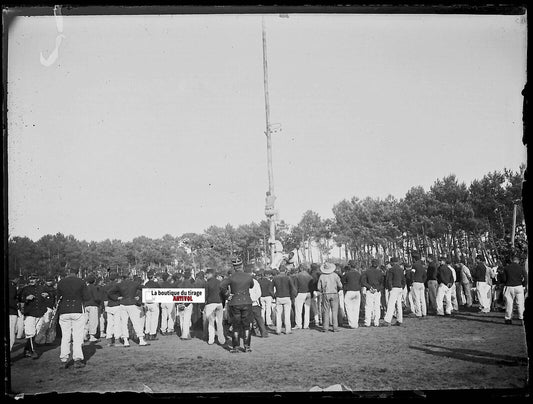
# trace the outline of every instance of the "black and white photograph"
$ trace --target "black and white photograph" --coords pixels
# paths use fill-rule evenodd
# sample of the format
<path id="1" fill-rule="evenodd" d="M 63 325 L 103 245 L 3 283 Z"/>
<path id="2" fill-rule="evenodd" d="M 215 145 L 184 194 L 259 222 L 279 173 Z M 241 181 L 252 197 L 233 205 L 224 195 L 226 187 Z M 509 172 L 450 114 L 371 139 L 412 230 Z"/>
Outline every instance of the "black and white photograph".
<path id="1" fill-rule="evenodd" d="M 527 211 L 523 198 L 527 174 L 527 147 L 524 119 L 527 83 L 527 8 L 488 6 L 481 10 L 392 7 L 385 8 L 205 7 L 56 7 L 9 7 L 3 8 L 4 124 L 4 303 L 5 395 L 16 399 L 56 393 L 214 394 L 299 393 L 317 397 L 416 392 L 416 397 L 436 397 L 441 392 L 466 391 L 519 396 L 530 389 L 526 329 L 529 321 Z"/>

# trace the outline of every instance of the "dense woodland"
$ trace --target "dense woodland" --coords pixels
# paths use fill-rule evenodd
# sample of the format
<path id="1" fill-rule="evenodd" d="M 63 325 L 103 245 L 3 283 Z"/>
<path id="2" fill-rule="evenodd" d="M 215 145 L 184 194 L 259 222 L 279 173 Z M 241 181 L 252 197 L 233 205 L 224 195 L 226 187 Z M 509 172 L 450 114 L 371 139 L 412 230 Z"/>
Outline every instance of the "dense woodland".
<path id="1" fill-rule="evenodd" d="M 422 254 L 444 254 L 456 259 L 467 259 L 483 253 L 492 265 L 499 260 L 505 263 L 512 253 L 519 253 L 524 259 L 527 253 L 527 240 L 523 223 L 523 212 L 521 199 L 523 172 L 522 166 L 519 173 L 507 169 L 486 174 L 482 179 L 473 181 L 469 186 L 458 181 L 455 174 L 436 180 L 427 192 L 421 186 L 412 187 L 400 201 L 393 197 L 360 199 L 356 197 L 340 201 L 332 207 L 333 218 L 322 218 L 311 210 L 306 211 L 297 225 L 290 226 L 282 221 L 277 224 L 277 237 L 282 243 L 285 251 L 299 250 L 298 259 L 305 262 L 324 262 L 336 248 L 345 257 L 356 260 L 360 265 L 367 265 L 372 256 L 385 260 L 396 255 L 408 261 L 414 249 Z M 105 277 L 109 270 L 142 272 L 154 267 L 171 272 L 188 268 L 198 270 L 213 267 L 223 270 L 229 267 L 231 255 L 237 252 L 247 263 L 264 264 L 264 258 L 270 256 L 268 243 L 269 225 L 264 221 L 234 227 L 229 224 L 224 227 L 211 226 L 202 233 L 187 233 L 176 237 L 169 234 L 155 240 L 141 235 L 126 243 L 120 240 L 90 241 L 78 240 L 72 235 L 47 235 L 34 242 L 26 237 L 11 237 L 8 241 L 8 258 L 10 275 L 19 274 L 24 277 L 31 272 L 55 276 L 64 274 L 69 267 L 78 268 L 82 277 L 91 271 Z M 516 233 L 513 247 L 511 240 L 514 206 L 516 206 Z"/>

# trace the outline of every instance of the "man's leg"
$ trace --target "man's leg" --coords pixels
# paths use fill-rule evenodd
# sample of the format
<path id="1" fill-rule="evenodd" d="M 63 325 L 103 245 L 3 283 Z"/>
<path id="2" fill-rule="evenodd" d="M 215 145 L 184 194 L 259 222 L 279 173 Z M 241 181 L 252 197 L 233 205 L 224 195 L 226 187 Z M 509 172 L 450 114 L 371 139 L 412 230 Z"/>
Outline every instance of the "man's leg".
<path id="1" fill-rule="evenodd" d="M 215 321 L 216 329 L 216 333 L 218 340 L 219 344 L 225 344 L 226 340 L 224 332 L 223 323 L 223 307 L 221 303 L 220 303 L 216 305 L 214 312 Z"/>
<path id="2" fill-rule="evenodd" d="M 84 325 L 85 321 L 83 313 L 71 313 L 70 317 L 70 321 L 72 329 L 72 356 L 74 361 L 83 361 L 84 357 L 82 349 L 84 336 Z"/>
<path id="3" fill-rule="evenodd" d="M 292 332 L 291 329 L 291 316 L 290 318 L 291 310 L 291 299 L 289 298 L 282 298 L 286 301 L 283 304 L 284 323 L 285 329 L 285 333 L 288 334 Z"/>
<path id="4" fill-rule="evenodd" d="M 389 296 L 387 300 L 386 312 L 384 317 L 384 321 L 388 324 L 390 324 L 396 307 L 396 302 L 393 298 L 393 293 L 394 289 L 392 289 L 388 294 Z"/>
<path id="5" fill-rule="evenodd" d="M 444 289 L 446 302 L 446 314 L 451 315 L 453 306 L 452 298 L 453 294 L 454 286 L 452 285 L 451 289 L 444 285 Z"/>
<path id="6" fill-rule="evenodd" d="M 71 314 L 61 314 L 59 317 L 59 323 L 61 330 L 61 335 L 60 358 L 61 362 L 66 363 L 68 362 L 70 356 L 71 350 L 70 346 L 72 338 L 72 327 Z"/>
<path id="7" fill-rule="evenodd" d="M 304 311 L 303 328 L 308 330 L 310 322 L 310 317 L 311 297 L 311 293 L 309 292 L 305 294 L 304 306 L 303 304 Z"/>
<path id="8" fill-rule="evenodd" d="M 276 328 L 276 332 L 278 335 L 281 334 L 282 324 L 282 314 L 283 306 L 280 301 L 280 298 L 277 298 L 276 301 L 275 312 L 276 310 L 276 319 L 275 324 Z"/>
<path id="9" fill-rule="evenodd" d="M 437 293 L 436 304 L 437 302 L 437 315 L 444 315 L 444 311 L 443 302 L 445 295 L 445 290 L 446 286 L 444 284 L 440 284 Z"/>
<path id="10" fill-rule="evenodd" d="M 134 305 L 125 306 L 128 314 L 132 322 L 133 328 L 139 340 L 139 345 L 142 346 L 148 345 L 145 340 L 143 331 L 144 325 L 145 320 L 142 315 L 142 310 L 140 306 Z"/>
<path id="11" fill-rule="evenodd" d="M 338 331 L 339 329 L 339 324 L 340 324 L 338 320 L 339 318 L 339 308 L 340 304 L 339 295 L 338 293 L 336 294 L 331 294 L 331 301 L 332 315 L 333 327 L 333 331 Z"/>
<path id="12" fill-rule="evenodd" d="M 403 313 L 402 296 L 401 289 L 398 288 L 399 292 L 396 293 L 398 293 L 398 297 L 396 299 L 396 314 L 397 324 L 402 324 L 403 320 Z M 393 290 L 396 289 L 395 287 Z"/>
<path id="13" fill-rule="evenodd" d="M 25 356 L 31 357 L 35 359 L 35 358 L 39 357 L 38 356 L 35 349 L 35 343 L 36 327 L 38 318 L 31 316 L 25 316 L 24 321 L 24 331 L 26 338 L 26 345 L 24 351 Z"/>
<path id="14" fill-rule="evenodd" d="M 505 320 L 512 320 L 513 308 L 514 299 L 511 291 L 512 287 L 505 287 L 504 291 L 505 311 L 505 317 L 504 315 Z"/>
<path id="15" fill-rule="evenodd" d="M 344 302 L 346 315 L 349 327 L 351 328 L 355 328 L 355 291 L 346 291 L 346 293 L 344 297 Z"/>
<path id="16" fill-rule="evenodd" d="M 354 303 L 355 301 L 354 307 L 355 327 L 356 328 L 360 327 L 359 326 L 360 311 L 361 303 L 361 293 L 360 291 L 356 291 L 355 294 Z"/>
<path id="17" fill-rule="evenodd" d="M 190 332 L 191 324 L 191 320 L 192 314 L 193 304 L 189 304 L 185 309 L 183 313 L 183 319 L 184 325 L 183 329 L 186 335 L 182 335 L 182 338 L 191 338 Z"/>
<path id="18" fill-rule="evenodd" d="M 471 284 L 469 283 L 462 283 L 463 292 L 465 296 L 466 303 L 466 307 L 471 307 L 472 305 L 472 297 Z"/>
<path id="19" fill-rule="evenodd" d="M 305 300 L 306 294 L 304 293 L 298 293 L 298 294 L 295 299 L 295 319 L 296 329 L 301 329 L 302 327 L 302 315 L 303 305 Z"/>
<path id="20" fill-rule="evenodd" d="M 204 314 L 206 318 L 208 324 L 207 327 L 208 344 L 214 344 L 215 336 L 215 309 L 217 308 L 217 304 L 215 303 L 210 303 L 212 304 L 207 304 L 205 305 Z"/>
<path id="21" fill-rule="evenodd" d="M 421 295 L 423 292 L 423 284 L 422 284 L 418 282 L 414 282 L 412 286 L 413 296 L 413 305 L 412 310 L 414 314 L 418 317 L 420 317 L 422 312 L 421 304 L 422 300 L 421 299 Z M 422 286 L 422 288 L 419 287 Z"/>
<path id="22" fill-rule="evenodd" d="M 10 351 L 12 350 L 16 337 L 16 325 L 18 317 L 18 315 L 14 314 L 16 315 L 9 315 L 9 329 L 10 335 L 9 333 L 10 345 Z"/>
<path id="23" fill-rule="evenodd" d="M 95 336 L 97 332 L 98 328 L 98 307 L 96 306 L 88 306 L 86 307 L 88 319 L 88 327 L 89 341 L 92 342 L 98 341 L 98 340 Z"/>
<path id="24" fill-rule="evenodd" d="M 365 310 L 364 308 L 365 315 L 365 319 L 364 323 L 368 328 L 371 324 L 372 317 L 374 306 L 374 298 L 373 294 L 370 293 L 370 291 L 366 291 L 365 294 Z"/>
<path id="25" fill-rule="evenodd" d="M 321 294 L 320 296 L 322 307 L 322 327 L 323 331 L 328 331 L 329 327 L 330 319 L 330 312 L 331 308 L 330 301 L 326 296 L 325 294 Z"/>
<path id="26" fill-rule="evenodd" d="M 523 320 L 523 316 L 525 308 L 525 295 L 523 286 L 518 286 L 513 288 L 515 289 L 514 293 L 515 293 L 514 299 L 516 299 L 517 305 L 518 315 L 518 319 Z"/>

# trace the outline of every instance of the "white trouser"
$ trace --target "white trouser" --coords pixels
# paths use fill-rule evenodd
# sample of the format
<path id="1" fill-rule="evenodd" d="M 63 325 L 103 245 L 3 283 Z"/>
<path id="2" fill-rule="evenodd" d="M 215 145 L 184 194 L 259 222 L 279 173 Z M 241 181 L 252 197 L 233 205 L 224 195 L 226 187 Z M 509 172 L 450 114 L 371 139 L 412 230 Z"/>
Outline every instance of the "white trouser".
<path id="1" fill-rule="evenodd" d="M 45 324 L 44 316 L 38 317 L 28 316 L 24 316 L 24 333 L 26 338 L 30 338 L 35 336 L 36 334 L 40 333 L 42 328 Z"/>
<path id="2" fill-rule="evenodd" d="M 99 321 L 99 310 L 98 306 L 85 306 L 86 314 L 85 335 L 89 334 L 93 336 L 97 333 Z"/>
<path id="3" fill-rule="evenodd" d="M 181 338 L 190 338 L 191 317 L 192 315 L 193 305 L 192 303 L 187 306 L 182 311 L 178 310 L 178 314 L 180 322 Z"/>
<path id="4" fill-rule="evenodd" d="M 455 283 L 453 283 L 451 288 L 451 295 L 452 309 L 456 311 L 460 310 L 459 309 L 458 301 L 457 296 L 457 289 L 455 285 Z"/>
<path id="5" fill-rule="evenodd" d="M 267 326 L 271 326 L 273 324 L 272 317 L 272 308 L 273 310 L 272 303 L 272 297 L 270 296 L 263 296 L 265 297 L 260 297 L 261 309 L 261 315 L 263 319 L 263 320 Z"/>
<path id="6" fill-rule="evenodd" d="M 15 315 L 10 314 L 9 317 L 9 329 L 10 335 L 9 333 L 10 343 L 10 351 L 11 351 L 15 341 L 16 337 L 16 329 L 18 317 L 18 315 L 14 314 Z"/>
<path id="7" fill-rule="evenodd" d="M 318 308 L 320 307 L 318 294 L 315 292 L 312 293 L 311 301 L 311 305 L 310 310 L 311 308 L 311 314 L 313 317 L 316 326 L 320 325 L 321 314 L 321 310 Z"/>
<path id="8" fill-rule="evenodd" d="M 513 309 L 514 302 L 516 301 L 518 310 L 518 318 L 522 320 L 524 311 L 524 299 L 525 301 L 524 292 L 524 287 L 521 285 L 517 286 L 505 286 L 504 292 L 505 306 L 505 319 L 508 320 L 512 319 Z"/>
<path id="9" fill-rule="evenodd" d="M 107 321 L 106 338 L 120 338 L 122 335 L 122 326 L 121 313 L 122 311 L 121 306 L 112 306 L 114 307 L 107 306 L 105 309 L 107 316 Z"/>
<path id="10" fill-rule="evenodd" d="M 159 303 L 147 303 L 146 306 L 147 309 L 145 315 L 146 316 L 145 321 L 145 334 L 155 335 L 157 333 L 157 329 L 159 320 Z"/>
<path id="11" fill-rule="evenodd" d="M 82 349 L 84 333 L 86 318 L 84 313 L 67 313 L 59 315 L 59 322 L 62 334 L 60 352 L 60 360 L 63 362 L 67 362 L 71 352 L 70 344 L 72 341 L 72 360 L 83 360 L 84 357 Z"/>
<path id="12" fill-rule="evenodd" d="M 476 285 L 477 294 L 480 305 L 480 310 L 484 312 L 490 312 L 490 305 L 491 307 L 490 296 L 491 288 L 489 284 L 486 282 L 477 282 Z"/>
<path id="13" fill-rule="evenodd" d="M 370 326 L 372 321 L 375 326 L 379 326 L 379 322 L 381 314 L 381 292 L 377 292 L 373 293 L 367 290 L 365 297 L 365 325 Z"/>
<path id="14" fill-rule="evenodd" d="M 161 303 L 161 328 L 160 326 L 162 332 L 174 332 L 175 317 L 176 315 L 175 303 Z"/>
<path id="15" fill-rule="evenodd" d="M 106 326 L 106 319 L 107 315 L 104 307 L 104 310 L 100 309 L 99 319 L 99 323 L 100 335 L 105 334 Z"/>
<path id="16" fill-rule="evenodd" d="M 427 316 L 427 309 L 425 295 L 425 288 L 424 283 L 418 282 L 413 282 L 412 288 L 413 296 L 413 300 L 414 306 L 413 310 L 416 316 L 420 317 L 421 316 Z"/>
<path id="17" fill-rule="evenodd" d="M 134 305 L 120 305 L 121 309 L 120 312 L 122 336 L 124 338 L 129 338 L 128 319 L 131 319 L 132 324 L 135 332 L 138 338 L 144 338 L 143 330 L 144 320 L 141 307 Z"/>
<path id="18" fill-rule="evenodd" d="M 285 328 L 285 332 L 290 334 L 291 330 L 291 323 L 290 319 L 291 307 L 291 301 L 290 297 L 277 297 L 276 300 L 276 331 L 278 334 L 281 333 L 282 325 L 282 312 L 284 315 L 283 321 Z"/>
<path id="19" fill-rule="evenodd" d="M 213 344 L 215 339 L 215 335 L 216 335 L 220 344 L 225 344 L 225 339 L 223 327 L 223 307 L 222 303 L 211 303 L 205 305 L 204 312 L 205 317 L 207 324 L 208 343 Z"/>
<path id="20" fill-rule="evenodd" d="M 310 318 L 311 295 L 310 291 L 305 293 L 300 293 L 296 296 L 294 305 L 295 307 L 295 322 L 297 328 L 309 328 Z M 303 327 L 302 324 L 302 310 L 304 316 L 303 323 Z"/>
<path id="21" fill-rule="evenodd" d="M 446 284 L 441 283 L 438 287 L 437 292 L 437 315 L 444 315 L 444 311 L 443 302 L 444 298 L 446 301 L 446 309 L 445 307 L 446 314 L 451 314 L 452 310 L 452 289 L 456 289 L 454 283 L 450 289 Z"/>
<path id="22" fill-rule="evenodd" d="M 384 317 L 384 321 L 390 323 L 396 310 L 396 316 L 398 324 L 403 322 L 402 294 L 402 288 L 393 287 L 390 291 L 387 304 L 387 308 L 386 313 Z"/>
<path id="23" fill-rule="evenodd" d="M 18 314 L 16 328 L 16 338 L 18 339 L 22 339 L 24 335 L 24 317 L 20 311 L 19 309 Z"/>
<path id="24" fill-rule="evenodd" d="M 348 322 L 349 327 L 354 328 L 358 328 L 359 323 L 359 319 L 361 299 L 361 291 L 346 291 L 346 293 L 344 296 L 344 302 L 346 315 Z"/>

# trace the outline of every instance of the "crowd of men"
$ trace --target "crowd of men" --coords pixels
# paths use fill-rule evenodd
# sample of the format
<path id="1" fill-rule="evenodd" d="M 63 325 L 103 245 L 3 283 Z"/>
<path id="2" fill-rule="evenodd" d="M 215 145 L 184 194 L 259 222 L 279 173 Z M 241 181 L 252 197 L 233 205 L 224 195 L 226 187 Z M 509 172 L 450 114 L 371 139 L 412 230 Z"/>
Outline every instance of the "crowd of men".
<path id="1" fill-rule="evenodd" d="M 527 290 L 527 271 L 516 256 L 508 265 L 488 266 L 481 255 L 471 262 L 453 262 L 448 257 L 421 256 L 414 253 L 411 264 L 394 257 L 382 265 L 374 258 L 368 268 L 360 268 L 353 259 L 344 266 L 332 263 L 295 265 L 292 259 L 285 260 L 275 269 L 263 270 L 244 264 L 238 257 L 232 260 L 233 269 L 223 274 L 211 268 L 193 275 L 190 270 L 173 274 L 148 270 L 146 279 L 126 273 L 109 272 L 106 281 L 89 274 L 85 279 L 79 278 L 77 269 L 56 283 L 54 278 L 46 278 L 41 284 L 37 276 L 31 274 L 26 285 L 19 285 L 20 278 L 13 278 L 9 285 L 10 345 L 11 350 L 16 339 L 26 339 L 23 356 L 39 359 L 39 345 L 53 343 L 57 334 L 61 335 L 60 361 L 64 367 L 84 367 L 85 363 L 82 347 L 85 342 L 94 343 L 106 338 L 108 347 L 121 346 L 127 348 L 132 340 L 140 346 L 147 346 L 160 337 L 177 336 L 183 340 L 191 340 L 193 333 L 212 345 L 216 342 L 232 353 L 250 352 L 252 335 L 263 338 L 269 337 L 269 330 L 278 335 L 311 328 L 323 332 L 338 332 L 343 327 L 354 330 L 358 327 L 401 326 L 405 312 L 422 320 L 429 315 L 452 316 L 456 311 L 477 307 L 481 313 L 505 309 L 505 323 L 511 324 L 515 308 L 519 322 L 523 321 L 524 301 Z M 142 301 L 142 288 L 204 288 L 205 303 L 150 303 Z"/>

